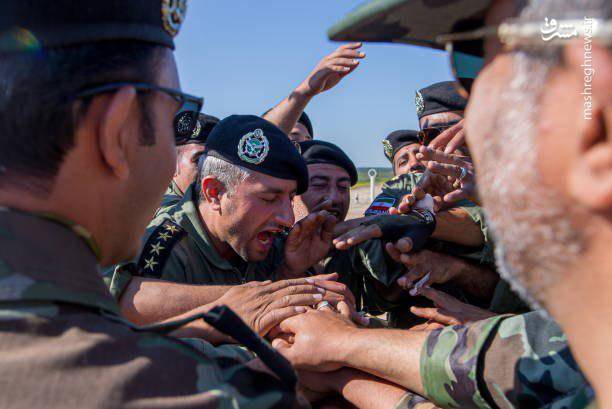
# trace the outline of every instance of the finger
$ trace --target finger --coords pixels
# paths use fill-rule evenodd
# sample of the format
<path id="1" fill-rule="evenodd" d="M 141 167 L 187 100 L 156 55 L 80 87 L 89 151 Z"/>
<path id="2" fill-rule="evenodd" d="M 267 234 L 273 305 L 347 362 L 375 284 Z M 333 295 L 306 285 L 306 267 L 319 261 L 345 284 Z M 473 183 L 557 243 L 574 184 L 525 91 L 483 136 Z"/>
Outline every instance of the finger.
<path id="1" fill-rule="evenodd" d="M 399 278 L 397 282 L 399 286 L 405 289 L 409 289 L 413 286 L 415 281 L 419 280 L 425 273 L 419 270 L 416 270 L 412 269 L 407 273 Z"/>
<path id="2" fill-rule="evenodd" d="M 339 277 L 338 273 L 332 273 L 328 274 L 321 274 L 308 277 L 305 280 L 312 283 L 316 283 L 318 281 L 336 281 Z"/>
<path id="3" fill-rule="evenodd" d="M 379 226 L 375 225 L 369 225 L 362 229 L 356 230 L 358 229 L 353 230 L 353 233 L 350 232 L 346 234 L 344 239 L 336 239 L 334 245 L 339 250 L 345 250 L 351 247 L 373 238 L 378 238 L 382 236 L 382 232 Z"/>
<path id="4" fill-rule="evenodd" d="M 454 165 L 439 163 L 440 162 L 428 161 L 426 167 L 431 171 L 437 174 L 445 176 L 449 176 L 455 179 L 459 178 L 461 174 L 461 167 Z"/>
<path id="5" fill-rule="evenodd" d="M 396 249 L 401 253 L 407 253 L 411 251 L 413 246 L 412 240 L 408 237 L 404 237 L 404 238 L 399 239 L 395 244 Z"/>
<path id="6" fill-rule="evenodd" d="M 438 306 L 444 308 L 448 307 L 450 302 L 452 302 L 453 299 L 456 300 L 455 298 L 441 291 L 439 291 L 431 287 L 427 286 L 423 286 L 420 290 L 420 294 L 434 302 Z"/>
<path id="7" fill-rule="evenodd" d="M 331 199 L 327 199 L 312 208 L 311 212 L 317 212 L 324 209 L 330 207 L 328 206 L 332 205 L 332 201 Z"/>
<path id="8" fill-rule="evenodd" d="M 356 227 L 339 236 L 333 240 L 333 244 L 335 245 L 342 242 L 343 243 L 347 241 L 348 239 L 354 235 L 358 234 L 361 230 L 365 229 L 368 226 L 362 225 L 360 225 Z"/>
<path id="9" fill-rule="evenodd" d="M 344 298 L 344 300 L 355 306 L 355 299 L 352 293 L 345 284 L 332 281 L 326 281 L 324 282 L 317 282 L 317 286 L 330 292 L 342 295 Z"/>
<path id="10" fill-rule="evenodd" d="M 452 153 L 456 151 L 457 149 L 462 147 L 466 145 L 466 136 L 465 129 L 462 128 L 459 132 L 456 133 L 454 137 L 450 140 L 445 149 L 445 153 Z"/>
<path id="11" fill-rule="evenodd" d="M 394 244 L 392 243 L 386 243 L 385 248 L 387 252 L 392 259 L 397 262 L 400 262 L 400 258 L 401 254 Z"/>
<path id="12" fill-rule="evenodd" d="M 327 66 L 330 67 L 336 66 L 349 67 L 353 67 L 358 66 L 360 62 L 358 58 L 354 58 L 334 57 L 327 62 Z"/>
<path id="13" fill-rule="evenodd" d="M 337 50 L 348 49 L 357 49 L 361 47 L 362 47 L 363 43 L 361 42 L 353 42 L 351 43 L 344 44 L 340 46 L 339 46 Z"/>
<path id="14" fill-rule="evenodd" d="M 288 359 L 290 354 L 291 344 L 290 344 L 285 340 L 281 338 L 275 338 L 272 342 L 272 347 Z"/>
<path id="15" fill-rule="evenodd" d="M 448 193 L 444 196 L 443 201 L 446 203 L 452 203 L 456 202 L 460 200 L 467 199 L 469 196 L 466 191 L 462 189 L 458 189 Z"/>
<path id="16" fill-rule="evenodd" d="M 436 150 L 432 149 L 429 147 L 421 146 L 417 155 L 422 157 L 420 160 L 432 161 L 441 163 L 467 167 L 471 167 L 471 163 L 462 159 L 456 155 L 451 154 Z"/>
<path id="17" fill-rule="evenodd" d="M 463 129 L 463 120 L 444 131 L 430 142 L 428 146 L 434 149 L 439 150 L 443 150 L 457 133 Z"/>
<path id="18" fill-rule="evenodd" d="M 447 315 L 442 313 L 438 308 L 430 308 L 416 307 L 414 306 L 410 308 L 411 313 L 419 317 L 434 321 L 446 325 L 456 325 L 461 323 L 453 317 Z"/>
<path id="19" fill-rule="evenodd" d="M 326 217 L 321 229 L 321 240 L 326 243 L 331 243 L 333 239 L 334 230 L 337 222 L 337 219 L 333 216 L 330 215 Z"/>
<path id="20" fill-rule="evenodd" d="M 261 320 L 261 324 L 260 335 L 264 336 L 273 328 L 278 326 L 284 320 L 299 314 L 305 313 L 308 310 L 302 306 L 288 306 L 290 307 L 279 308 L 272 310 L 268 312 L 263 316 Z"/>
<path id="21" fill-rule="evenodd" d="M 327 59 L 330 60 L 337 58 L 352 58 L 361 59 L 365 58 L 365 53 L 362 51 L 358 49 L 351 49 L 345 48 L 343 49 L 339 49 L 337 50 L 333 53 L 328 56 Z"/>
<path id="22" fill-rule="evenodd" d="M 298 249 L 301 241 L 301 226 L 298 222 L 293 226 L 289 232 L 285 241 L 285 251 L 294 251 Z"/>

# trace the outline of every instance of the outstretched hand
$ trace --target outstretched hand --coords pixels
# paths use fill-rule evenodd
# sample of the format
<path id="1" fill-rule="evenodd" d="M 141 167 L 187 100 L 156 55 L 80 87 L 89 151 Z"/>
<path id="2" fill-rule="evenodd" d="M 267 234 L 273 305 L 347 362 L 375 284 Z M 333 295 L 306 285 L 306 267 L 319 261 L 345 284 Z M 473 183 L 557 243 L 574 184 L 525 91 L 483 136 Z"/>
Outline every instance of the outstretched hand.
<path id="1" fill-rule="evenodd" d="M 311 97 L 332 88 L 340 82 L 340 80 L 352 72 L 358 67 L 360 60 L 364 58 L 365 54 L 360 49 L 363 43 L 349 43 L 341 46 L 332 53 L 322 59 L 304 81 L 299 85 L 298 90 Z"/>
<path id="2" fill-rule="evenodd" d="M 284 253 L 285 275 L 289 277 L 294 277 L 302 275 L 306 270 L 324 258 L 331 249 L 336 218 L 324 210 L 309 215 L 295 224 L 289 233 L 285 243 Z"/>

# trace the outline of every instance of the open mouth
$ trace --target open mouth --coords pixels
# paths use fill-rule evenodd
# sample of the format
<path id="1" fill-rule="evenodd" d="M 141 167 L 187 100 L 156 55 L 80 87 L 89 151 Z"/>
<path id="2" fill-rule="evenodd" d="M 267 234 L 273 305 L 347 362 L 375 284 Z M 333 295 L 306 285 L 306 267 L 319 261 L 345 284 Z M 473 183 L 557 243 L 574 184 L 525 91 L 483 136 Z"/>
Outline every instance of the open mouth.
<path id="1" fill-rule="evenodd" d="M 258 233 L 256 237 L 258 241 L 261 245 L 265 247 L 269 247 L 273 241 L 275 236 L 279 233 L 282 232 L 278 229 L 270 229 L 268 230 L 264 230 Z"/>

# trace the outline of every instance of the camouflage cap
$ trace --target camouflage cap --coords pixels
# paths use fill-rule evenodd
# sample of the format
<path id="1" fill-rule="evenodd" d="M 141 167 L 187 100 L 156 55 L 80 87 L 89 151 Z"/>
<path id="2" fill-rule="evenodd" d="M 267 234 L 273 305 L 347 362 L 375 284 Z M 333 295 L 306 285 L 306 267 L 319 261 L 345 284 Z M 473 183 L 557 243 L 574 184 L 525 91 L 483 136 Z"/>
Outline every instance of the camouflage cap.
<path id="1" fill-rule="evenodd" d="M 435 42 L 438 35 L 471 30 L 483 26 L 485 13 L 492 0 L 444 0 L 440 1 L 418 0 L 374 0 L 356 9 L 328 30 L 328 35 L 331 40 L 338 41 L 354 41 L 403 43 L 442 49 L 443 45 Z"/>

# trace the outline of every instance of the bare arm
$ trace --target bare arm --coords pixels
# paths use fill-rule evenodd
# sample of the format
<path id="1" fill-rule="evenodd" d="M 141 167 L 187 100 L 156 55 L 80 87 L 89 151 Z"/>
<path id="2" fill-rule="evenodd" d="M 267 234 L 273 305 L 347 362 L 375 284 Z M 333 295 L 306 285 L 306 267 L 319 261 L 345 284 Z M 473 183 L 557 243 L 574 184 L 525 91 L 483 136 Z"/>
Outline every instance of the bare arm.
<path id="1" fill-rule="evenodd" d="M 343 78 L 354 70 L 359 65 L 359 59 L 365 58 L 365 54 L 359 51 L 362 43 L 349 43 L 341 46 L 332 53 L 322 59 L 304 81 L 302 81 L 290 95 L 269 111 L 263 117 L 277 126 L 286 133 L 289 134 L 307 105 L 314 96 L 333 87 Z"/>
<path id="2" fill-rule="evenodd" d="M 129 320 L 138 325 L 144 325 L 169 319 L 204 305 L 212 303 L 225 294 L 233 286 L 209 286 L 184 284 L 142 277 L 133 277 L 119 300 L 119 304 L 122 314 Z"/>
<path id="3" fill-rule="evenodd" d="M 299 371 L 300 384 L 305 387 L 310 391 L 325 395 L 332 393 L 338 394 L 347 401 L 359 408 L 374 409 L 383 409 L 392 408 L 396 406 L 406 393 L 404 389 L 398 386 L 360 371 L 349 368 L 343 368 L 336 371 L 323 373 Z"/>
<path id="4" fill-rule="evenodd" d="M 265 114 L 263 118 L 274 124 L 287 134 L 289 134 L 295 125 L 300 116 L 314 95 L 309 93 L 304 88 L 302 83 L 300 85 L 278 104 Z"/>
<path id="5" fill-rule="evenodd" d="M 347 335 L 342 342 L 337 343 L 337 353 L 340 360 L 344 365 L 366 372 L 402 386 L 407 389 L 423 396 L 424 391 L 420 374 L 420 353 L 430 331 L 409 331 L 378 329 L 361 329 Z M 371 347 L 376 344 L 376 348 Z"/>
<path id="6" fill-rule="evenodd" d="M 436 214 L 436 227 L 432 237 L 437 239 L 473 247 L 480 247 L 484 245 L 484 236 L 480 227 L 470 216 L 464 209 L 458 208 L 453 208 L 448 210 L 442 211 Z"/>

